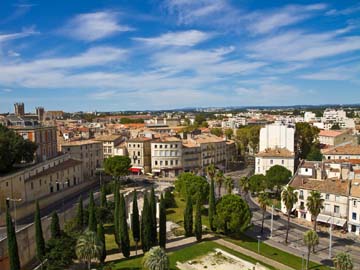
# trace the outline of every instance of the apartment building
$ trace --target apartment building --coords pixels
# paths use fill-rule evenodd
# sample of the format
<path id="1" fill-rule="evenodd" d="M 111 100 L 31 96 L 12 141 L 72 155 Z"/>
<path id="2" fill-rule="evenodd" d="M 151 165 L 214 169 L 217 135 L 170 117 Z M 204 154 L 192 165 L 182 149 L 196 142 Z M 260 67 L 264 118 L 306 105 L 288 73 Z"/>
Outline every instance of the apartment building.
<path id="1" fill-rule="evenodd" d="M 151 142 L 151 163 L 152 173 L 159 176 L 168 177 L 175 177 L 181 173 L 183 169 L 183 165 L 182 156 L 183 152 L 181 139 L 174 137 L 161 137 Z"/>
<path id="2" fill-rule="evenodd" d="M 151 143 L 152 139 L 147 137 L 137 137 L 139 138 L 135 138 L 128 140 L 127 145 L 127 149 L 129 157 L 131 160 L 131 172 L 135 174 L 141 174 L 150 173 L 151 171 Z"/>
<path id="3" fill-rule="evenodd" d="M 122 136 L 120 135 L 103 135 L 95 138 L 95 139 L 93 140 L 102 142 L 103 146 L 103 155 L 104 159 L 115 156 L 115 147 L 119 145 L 122 141 Z"/>
<path id="4" fill-rule="evenodd" d="M 293 127 L 289 127 L 284 125 L 273 124 L 275 125 L 268 125 L 260 129 L 259 152 L 255 156 L 255 162 L 256 166 L 255 171 L 256 174 L 265 174 L 272 166 L 279 165 L 283 166 L 289 170 L 294 173 L 295 160 L 294 145 L 294 140 L 295 130 Z"/>
<path id="5" fill-rule="evenodd" d="M 326 149 L 322 151 L 323 154 L 325 159 L 329 160 L 333 160 L 352 159 L 360 159 L 360 146 L 358 145 L 346 145 L 342 146 L 339 146 L 334 148 L 328 149 Z"/>
<path id="6" fill-rule="evenodd" d="M 88 140 L 79 140 L 81 141 L 65 142 L 60 146 L 61 152 L 69 154 L 71 158 L 78 160 L 82 162 L 82 168 L 84 175 L 84 179 L 95 177 L 96 169 L 103 167 L 103 146 L 100 141 Z"/>
<path id="7" fill-rule="evenodd" d="M 196 174 L 200 174 L 202 166 L 201 165 L 201 146 L 194 143 L 186 141 L 183 141 L 182 147 L 183 149 L 183 168 L 184 172 L 191 172 Z"/>
<path id="8" fill-rule="evenodd" d="M 348 129 L 349 130 L 321 130 L 319 133 L 319 143 L 325 146 L 332 147 L 340 146 L 341 145 L 352 144 L 352 145 L 357 143 L 357 139 L 354 135 L 353 137 L 352 131 Z"/>

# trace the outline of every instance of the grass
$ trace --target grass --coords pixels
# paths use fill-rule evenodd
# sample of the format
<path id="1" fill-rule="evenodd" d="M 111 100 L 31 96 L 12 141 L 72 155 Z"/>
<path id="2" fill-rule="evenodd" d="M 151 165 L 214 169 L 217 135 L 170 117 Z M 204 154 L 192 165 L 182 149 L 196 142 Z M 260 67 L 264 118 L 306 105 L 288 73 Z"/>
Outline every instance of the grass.
<path id="1" fill-rule="evenodd" d="M 178 262 L 185 262 L 205 255 L 209 253 L 214 251 L 214 249 L 219 248 L 231 254 L 248 261 L 255 264 L 259 261 L 252 258 L 239 253 L 220 245 L 214 242 L 208 241 L 203 242 L 199 243 L 193 245 L 174 252 L 169 253 L 170 265 L 170 269 L 178 269 L 175 264 Z M 139 257 L 128 259 L 123 259 L 118 261 L 114 263 L 108 263 L 112 265 L 112 269 L 118 269 L 125 270 L 123 269 L 133 270 L 142 269 L 141 265 L 143 256 L 137 256 Z M 263 265 L 267 267 L 271 270 L 276 270 L 272 266 L 265 265 L 260 262 Z"/>
<path id="2" fill-rule="evenodd" d="M 260 244 L 260 254 L 264 256 L 296 269 L 301 269 L 302 263 L 302 258 L 273 247 L 262 242 Z M 239 236 L 241 237 L 225 237 L 225 240 L 252 251 L 257 252 L 258 250 L 258 245 L 257 240 L 244 235 Z M 317 270 L 330 270 L 331 268 L 327 266 L 321 265 L 310 261 L 310 269 Z"/>
<path id="3" fill-rule="evenodd" d="M 111 254 L 118 253 L 119 251 L 119 249 L 115 241 L 114 231 L 114 227 L 113 224 L 105 224 L 104 226 L 105 234 L 105 238 L 107 254 Z M 130 247 L 135 249 L 135 241 L 133 240 L 132 233 L 132 232 L 129 228 Z"/>

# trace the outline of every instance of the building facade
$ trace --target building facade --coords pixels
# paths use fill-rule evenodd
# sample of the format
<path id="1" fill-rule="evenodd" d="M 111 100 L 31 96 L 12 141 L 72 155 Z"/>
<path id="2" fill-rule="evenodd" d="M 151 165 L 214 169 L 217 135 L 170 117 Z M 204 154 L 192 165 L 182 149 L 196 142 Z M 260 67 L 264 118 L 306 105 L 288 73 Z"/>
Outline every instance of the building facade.
<path id="1" fill-rule="evenodd" d="M 147 137 L 137 137 L 139 138 L 135 138 L 128 140 L 127 145 L 127 149 L 129 156 L 131 160 L 131 166 L 132 164 L 131 172 L 135 174 L 141 174 L 150 173 L 151 171 L 151 143 L 152 139 Z"/>

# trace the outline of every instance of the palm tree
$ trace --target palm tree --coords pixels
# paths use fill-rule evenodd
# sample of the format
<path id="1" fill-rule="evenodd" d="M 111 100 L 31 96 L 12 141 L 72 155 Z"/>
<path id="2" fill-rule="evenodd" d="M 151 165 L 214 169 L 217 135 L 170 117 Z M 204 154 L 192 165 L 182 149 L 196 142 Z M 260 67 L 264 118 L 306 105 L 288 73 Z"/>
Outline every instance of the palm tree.
<path id="1" fill-rule="evenodd" d="M 216 173 L 215 177 L 215 181 L 218 187 L 218 195 L 220 199 L 221 196 L 221 188 L 224 181 L 224 173 L 220 170 L 219 169 Z"/>
<path id="2" fill-rule="evenodd" d="M 245 176 L 239 179 L 239 185 L 241 189 L 245 196 L 246 194 L 247 196 L 247 192 L 248 193 L 250 188 L 249 181 L 248 177 Z"/>
<path id="3" fill-rule="evenodd" d="M 234 183 L 232 178 L 229 176 L 227 176 L 224 181 L 225 186 L 227 190 L 228 195 L 229 194 L 231 194 L 234 187 Z"/>
<path id="4" fill-rule="evenodd" d="M 143 266 L 144 269 L 151 270 L 166 270 L 170 269 L 170 266 L 169 259 L 165 251 L 161 247 L 157 246 L 152 248 L 145 254 L 142 262 Z"/>
<path id="5" fill-rule="evenodd" d="M 303 239 L 306 246 L 308 250 L 306 266 L 306 269 L 308 270 L 309 268 L 310 257 L 311 251 L 312 249 L 314 252 L 315 246 L 319 244 L 319 238 L 317 234 L 314 230 L 309 230 L 304 233 L 304 237 Z"/>
<path id="6" fill-rule="evenodd" d="M 352 270 L 353 268 L 353 263 L 350 254 L 343 252 L 337 254 L 333 261 L 334 261 L 334 265 L 336 270 Z"/>
<path id="7" fill-rule="evenodd" d="M 89 270 L 91 269 L 91 261 L 94 259 L 100 259 L 100 257 L 102 253 L 103 245 L 102 243 L 97 236 L 95 232 L 88 230 L 78 238 L 76 246 L 76 254 L 79 260 L 87 263 L 88 267 Z"/>
<path id="8" fill-rule="evenodd" d="M 310 194 L 311 195 L 307 197 L 307 202 L 306 204 L 307 208 L 311 214 L 312 215 L 312 219 L 314 223 L 314 231 L 316 231 L 317 222 L 317 218 L 321 211 L 324 207 L 324 200 L 325 199 L 321 198 L 321 193 L 318 191 L 311 191 Z"/>
<path id="9" fill-rule="evenodd" d="M 214 164 L 211 164 L 206 167 L 206 171 L 208 175 L 210 178 L 211 179 L 213 180 L 215 176 L 216 172 L 216 169 Z"/>
<path id="10" fill-rule="evenodd" d="M 262 211 L 262 221 L 261 230 L 261 234 L 263 234 L 264 222 L 266 210 L 267 206 L 270 205 L 269 194 L 267 192 L 263 192 L 259 194 L 258 199 L 259 206 Z"/>
<path id="11" fill-rule="evenodd" d="M 295 192 L 293 187 L 289 186 L 286 186 L 283 191 L 282 194 L 282 201 L 284 202 L 287 212 L 288 217 L 287 218 L 287 230 L 286 234 L 285 243 L 289 242 L 288 241 L 288 236 L 290 225 L 290 215 L 292 211 L 294 205 L 297 201 L 298 199 L 297 192 Z"/>

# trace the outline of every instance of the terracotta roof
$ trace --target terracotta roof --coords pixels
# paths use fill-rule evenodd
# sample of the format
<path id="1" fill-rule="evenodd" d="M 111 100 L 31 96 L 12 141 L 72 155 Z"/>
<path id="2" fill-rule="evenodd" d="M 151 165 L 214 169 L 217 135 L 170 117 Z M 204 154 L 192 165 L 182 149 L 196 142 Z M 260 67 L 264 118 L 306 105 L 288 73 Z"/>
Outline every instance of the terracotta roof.
<path id="1" fill-rule="evenodd" d="M 153 142 L 179 142 L 182 140 L 176 137 L 170 136 L 165 136 L 167 137 L 159 136 L 161 137 Z"/>
<path id="2" fill-rule="evenodd" d="M 347 196 L 348 194 L 348 189 L 349 181 L 342 181 L 336 178 L 333 178 L 324 180 L 320 180 L 309 178 L 302 176 L 299 175 L 294 178 L 290 184 L 290 186 L 294 187 L 295 189 L 299 189 L 314 190 L 325 193 L 340 195 Z"/>
<path id="3" fill-rule="evenodd" d="M 284 148 L 278 148 L 274 149 L 267 149 L 263 151 L 258 153 L 256 156 L 261 157 L 294 157 L 295 155 L 294 153 L 289 151 L 288 149 Z"/>
<path id="4" fill-rule="evenodd" d="M 97 141 L 114 141 L 118 139 L 121 139 L 121 135 L 105 135 L 97 137 L 94 139 Z"/>
<path id="5" fill-rule="evenodd" d="M 353 165 L 360 164 L 360 159 L 335 159 L 333 160 L 325 160 L 324 163 L 349 163 Z"/>
<path id="6" fill-rule="evenodd" d="M 360 146 L 356 146 L 346 145 L 345 146 L 341 146 L 333 148 L 329 150 L 326 150 L 325 149 L 324 154 L 329 155 L 360 155 Z"/>
<path id="7" fill-rule="evenodd" d="M 351 186 L 351 188 L 350 195 L 354 197 L 360 197 L 360 183 L 355 181 L 354 181 Z"/>
<path id="8" fill-rule="evenodd" d="M 38 179 L 38 178 L 46 176 L 57 172 L 62 171 L 66 169 L 74 167 L 74 166 L 82 164 L 82 162 L 77 160 L 71 159 L 69 159 L 53 167 L 51 167 L 41 172 L 36 174 L 37 175 L 32 176 L 25 180 L 26 181 L 30 181 L 34 179 Z"/>
<path id="9" fill-rule="evenodd" d="M 67 146 L 85 145 L 90 144 L 98 144 L 102 143 L 100 141 L 90 140 L 80 140 L 76 141 L 73 141 L 65 142 L 61 144 L 62 147 Z"/>
<path id="10" fill-rule="evenodd" d="M 319 136 L 330 137 L 335 137 L 343 134 L 347 132 L 347 130 L 343 131 L 335 130 L 321 130 L 319 134 Z"/>
<path id="11" fill-rule="evenodd" d="M 146 137 L 139 137 L 135 138 L 132 138 L 127 141 L 129 142 L 139 142 L 150 141 L 153 139 Z"/>

